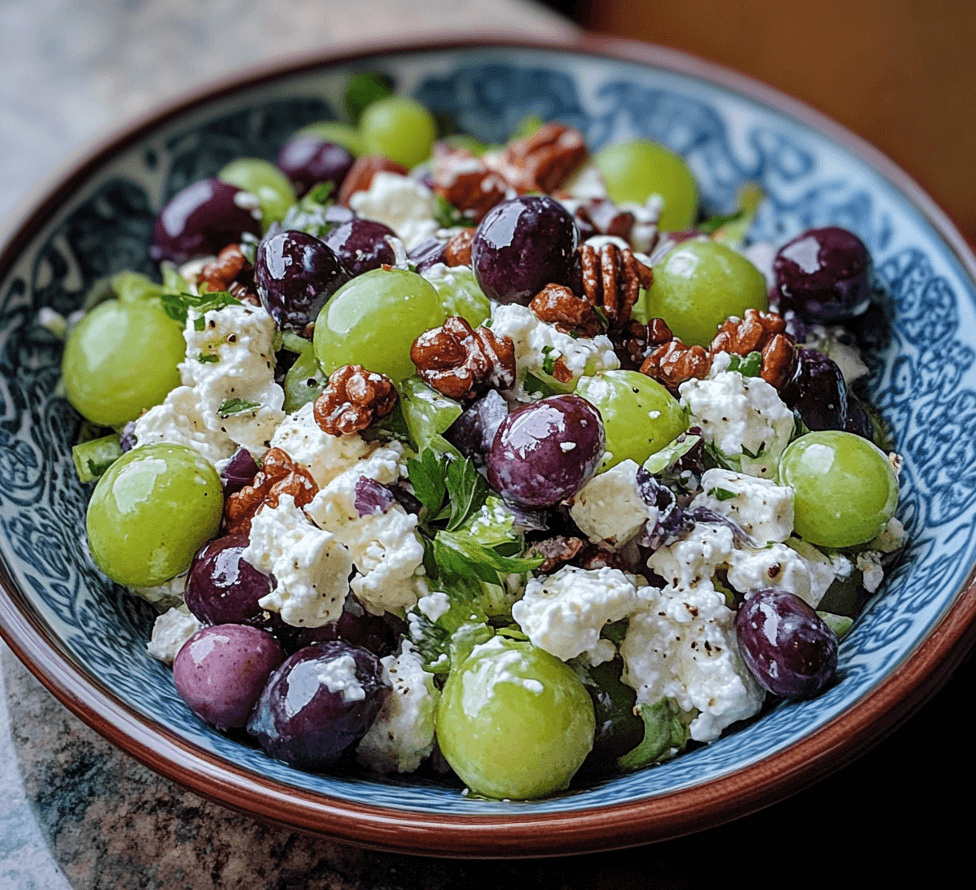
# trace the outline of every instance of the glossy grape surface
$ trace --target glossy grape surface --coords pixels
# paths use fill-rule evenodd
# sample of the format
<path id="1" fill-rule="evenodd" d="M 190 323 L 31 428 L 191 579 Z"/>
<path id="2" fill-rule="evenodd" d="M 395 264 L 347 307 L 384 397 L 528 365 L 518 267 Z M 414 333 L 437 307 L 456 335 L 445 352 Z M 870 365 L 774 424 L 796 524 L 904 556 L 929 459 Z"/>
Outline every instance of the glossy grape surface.
<path id="1" fill-rule="evenodd" d="M 85 418 L 100 425 L 118 427 L 138 417 L 144 410 L 161 403 L 169 392 L 181 383 L 178 366 L 185 356 L 186 345 L 180 325 L 166 315 L 159 303 L 151 300 L 130 301 L 108 300 L 89 312 L 69 333 L 62 361 L 62 376 L 69 401 Z"/>
<path id="2" fill-rule="evenodd" d="M 359 129 L 368 154 L 381 155 L 408 168 L 412 168 L 429 157 L 436 134 L 436 123 L 432 114 L 424 105 L 406 96 L 392 95 L 373 102 L 365 108 L 359 122 Z"/>
<path id="3" fill-rule="evenodd" d="M 274 586 L 274 581 L 241 558 L 248 541 L 244 536 L 225 536 L 210 543 L 194 558 L 185 586 L 185 603 L 191 613 L 205 624 L 264 624 L 267 614 L 258 601 L 271 592 Z"/>
<path id="4" fill-rule="evenodd" d="M 454 770 L 474 793 L 497 799 L 532 799 L 565 789 L 593 746 L 595 723 L 593 706 L 588 693 L 571 669 L 560 660 L 527 642 L 497 638 L 474 648 L 469 657 L 451 671 L 438 705 L 436 724 L 439 747 Z"/>
<path id="5" fill-rule="evenodd" d="M 270 632 L 254 627 L 235 624 L 226 624 L 201 628 L 182 646 L 173 664 L 173 677 L 177 691 L 193 712 L 203 720 L 221 729 L 244 728 L 271 673 L 278 668 L 284 659 L 284 653 L 278 641 Z"/>
<path id="6" fill-rule="evenodd" d="M 642 204 L 652 195 L 661 195 L 664 203 L 658 226 L 663 231 L 672 232 L 689 228 L 696 218 L 698 207 L 698 189 L 693 175 L 683 159 L 660 144 L 648 140 L 638 139 L 616 143 L 601 150 L 596 156 L 596 164 L 605 181 L 610 198 L 616 204 L 635 203 Z"/>
<path id="7" fill-rule="evenodd" d="M 254 275 L 259 297 L 264 307 L 280 327 L 301 332 L 316 319 L 320 311 L 329 299 L 350 277 L 331 248 L 318 238 L 300 231 L 284 231 L 262 240 L 256 251 Z"/>
<path id="8" fill-rule="evenodd" d="M 133 587 L 156 586 L 188 569 L 196 552 L 217 533 L 221 519 L 223 504 L 220 476 L 209 462 L 187 447 L 165 443 L 136 448 L 124 454 L 109 467 L 96 486 L 88 506 L 86 525 L 90 552 L 97 565 L 107 576 L 121 584 Z"/>
<path id="9" fill-rule="evenodd" d="M 799 347 L 797 351 L 797 369 L 793 376 L 780 390 L 780 396 L 786 405 L 799 414 L 805 425 L 812 430 L 846 429 L 848 414 L 848 397 L 847 388 L 842 372 L 836 363 L 826 355 L 814 349 Z"/>
<path id="10" fill-rule="evenodd" d="M 752 308 L 765 312 L 769 309 L 765 277 L 749 260 L 727 246 L 712 241 L 688 240 L 673 248 L 654 268 L 654 280 L 648 291 L 647 309 L 651 316 L 663 318 L 675 335 L 688 345 L 709 346 L 719 326 L 730 316 L 742 317 L 746 309 Z"/>
<path id="11" fill-rule="evenodd" d="M 395 263 L 396 256 L 387 238 L 396 234 L 393 230 L 381 222 L 354 217 L 330 229 L 323 240 L 335 253 L 351 277 L 355 277 L 367 271 L 378 268 L 384 264 L 391 265 Z"/>
<path id="12" fill-rule="evenodd" d="M 781 313 L 792 310 L 807 322 L 830 324 L 850 319 L 867 309 L 872 295 L 872 259 L 864 243 L 853 232 L 837 227 L 826 227 L 806 231 L 783 246 L 774 259 L 775 288 Z"/>
<path id="13" fill-rule="evenodd" d="M 259 158 L 239 158 L 226 165 L 219 172 L 217 178 L 221 181 L 236 186 L 257 197 L 260 203 L 262 216 L 262 227 L 266 230 L 271 222 L 281 220 L 289 206 L 295 202 L 296 194 L 287 176 L 274 164 Z"/>
<path id="14" fill-rule="evenodd" d="M 474 329 L 481 325 L 491 317 L 491 303 L 478 284 L 475 274 L 468 266 L 450 267 L 445 274 L 434 277 L 431 281 L 442 300 L 448 316 L 462 316 Z"/>
<path id="15" fill-rule="evenodd" d="M 779 482 L 794 489 L 795 532 L 813 544 L 833 548 L 851 547 L 865 543 L 878 535 L 894 514 L 898 498 L 898 480 L 886 455 L 869 440 L 847 431 L 828 430 L 808 433 L 791 443 L 783 454 L 779 468 Z"/>
<path id="16" fill-rule="evenodd" d="M 836 669 L 838 640 L 835 634 L 807 603 L 791 593 L 781 589 L 767 588 L 756 592 L 747 598 L 736 615 L 736 630 L 740 653 L 752 673 L 763 687 L 774 694 L 790 698 L 803 698 L 817 695 L 830 682 Z"/>
<path id="17" fill-rule="evenodd" d="M 581 377 L 575 392 L 595 406 L 602 417 L 606 438 L 606 453 L 600 467 L 601 472 L 629 458 L 640 465 L 651 455 L 663 448 L 687 428 L 687 418 L 679 403 L 660 383 L 637 371 L 614 370 L 602 372 L 592 377 Z"/>
<path id="18" fill-rule="evenodd" d="M 488 297 L 500 303 L 526 305 L 548 283 L 569 285 L 572 277 L 574 256 L 579 238 L 574 219 L 558 201 L 545 195 L 527 195 L 503 201 L 489 211 L 478 226 L 472 242 L 472 264 L 479 286 Z"/>
<path id="19" fill-rule="evenodd" d="M 247 727 L 268 755 L 290 764 L 309 769 L 319 769 L 334 762 L 364 735 L 377 715 L 388 689 L 383 682 L 381 664 L 373 653 L 340 641 L 330 641 L 305 647 L 292 655 L 273 673 L 263 691 Z"/>
<path id="20" fill-rule="evenodd" d="M 180 264 L 197 257 L 215 255 L 227 244 L 239 241 L 244 232 L 259 236 L 261 232 L 260 215 L 240 187 L 209 177 L 187 187 L 172 197 L 155 220 L 150 239 L 149 257 L 156 262 L 167 260 Z"/>
<path id="21" fill-rule="evenodd" d="M 362 136 L 357 128 L 347 123 L 336 121 L 320 121 L 306 125 L 296 132 L 293 138 L 301 136 L 314 136 L 324 142 L 332 142 L 345 148 L 355 157 L 365 154 L 366 149 Z"/>
<path id="22" fill-rule="evenodd" d="M 409 353 L 413 341 L 428 329 L 439 326 L 446 317 L 442 302 L 433 286 L 416 273 L 398 269 L 375 269 L 354 278 L 337 291 L 321 311 L 316 322 L 313 339 L 316 356 L 327 374 L 347 364 L 359 364 L 371 371 L 385 374 L 397 383 L 416 372 Z"/>
<path id="23" fill-rule="evenodd" d="M 314 186 L 321 183 L 330 183 L 333 187 L 332 196 L 336 195 L 354 161 L 353 153 L 345 146 L 332 141 L 326 141 L 312 134 L 292 136 L 281 148 L 276 159 L 277 167 L 288 177 L 297 196 L 302 196 Z"/>
<path id="24" fill-rule="evenodd" d="M 545 507 L 557 504 L 574 494 L 593 476 L 604 455 L 605 433 L 599 410 L 578 395 L 568 394 L 547 397 L 512 412 L 500 424 L 488 455 L 487 468 L 489 484 L 506 499 L 524 507 Z"/>

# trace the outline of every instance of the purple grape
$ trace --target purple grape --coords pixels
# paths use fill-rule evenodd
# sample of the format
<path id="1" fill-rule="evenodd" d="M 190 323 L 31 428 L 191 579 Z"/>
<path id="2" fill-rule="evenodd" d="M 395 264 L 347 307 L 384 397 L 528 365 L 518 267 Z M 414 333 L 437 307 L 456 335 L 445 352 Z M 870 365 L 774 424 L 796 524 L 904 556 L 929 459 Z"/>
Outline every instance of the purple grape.
<path id="1" fill-rule="evenodd" d="M 339 224 L 328 233 L 323 240 L 334 252 L 349 275 L 354 277 L 385 264 L 390 265 L 394 264 L 396 258 L 393 249 L 387 240 L 387 236 L 395 236 L 395 232 L 383 223 L 356 217 Z"/>
<path id="2" fill-rule="evenodd" d="M 830 682 L 836 670 L 838 642 L 835 634 L 807 603 L 788 591 L 768 587 L 756 592 L 746 599 L 736 615 L 736 626 L 739 648 L 745 663 L 761 685 L 774 694 L 790 698 L 804 698 L 816 695 Z"/>
<path id="3" fill-rule="evenodd" d="M 443 261 L 443 251 L 448 241 L 432 235 L 418 244 L 410 251 L 408 257 L 418 273 L 422 273 L 431 267 Z"/>
<path id="4" fill-rule="evenodd" d="M 258 701 L 247 727 L 268 755 L 302 768 L 317 769 L 327 766 L 339 758 L 365 734 L 381 707 L 388 689 L 383 680 L 381 663 L 373 653 L 340 641 L 330 641 L 305 647 L 289 657 L 271 676 Z"/>
<path id="5" fill-rule="evenodd" d="M 330 183 L 334 186 L 332 194 L 336 195 L 354 161 L 353 155 L 344 147 L 332 142 L 325 141 L 313 135 L 302 135 L 298 134 L 285 142 L 278 154 L 276 164 L 290 179 L 299 197 L 305 194 L 314 186 L 320 183 Z"/>
<path id="6" fill-rule="evenodd" d="M 489 482 L 505 499 L 528 508 L 553 506 L 574 494 L 593 476 L 604 455 L 605 435 L 602 419 L 597 409 L 580 396 L 570 394 L 551 396 L 525 406 L 508 415 L 500 424 L 488 455 L 487 470 Z"/>
<path id="7" fill-rule="evenodd" d="M 258 247 L 255 262 L 255 280 L 262 305 L 281 327 L 302 333 L 315 321 L 320 310 L 328 300 L 350 277 L 331 248 L 318 238 L 300 231 L 284 231 L 262 240 Z"/>
<path id="8" fill-rule="evenodd" d="M 265 627 L 270 626 L 270 615 L 257 602 L 273 590 L 275 582 L 243 559 L 242 554 L 249 541 L 245 536 L 226 536 L 209 543 L 194 559 L 186 581 L 185 600 L 187 607 L 193 615 L 206 624 L 250 624 Z"/>
<path id="9" fill-rule="evenodd" d="M 284 653 L 275 637 L 269 631 L 232 623 L 201 628 L 181 648 L 173 664 L 173 676 L 177 691 L 193 712 L 203 720 L 221 729 L 244 728 L 269 677 L 284 660 Z"/>
<path id="10" fill-rule="evenodd" d="M 797 348 L 797 368 L 793 376 L 780 390 L 780 397 L 788 407 L 799 415 L 804 424 L 811 430 L 844 430 L 847 421 L 848 405 L 847 386 L 839 366 L 830 358 L 817 350 L 806 348 Z"/>
<path id="11" fill-rule="evenodd" d="M 574 258 L 579 236 L 573 217 L 558 201 L 546 195 L 528 195 L 502 201 L 489 211 L 478 226 L 472 242 L 472 264 L 480 287 L 489 298 L 505 304 L 518 303 L 526 306 L 547 283 L 570 285 Z"/>
<path id="12" fill-rule="evenodd" d="M 366 649 L 380 658 L 392 654 L 398 644 L 400 633 L 406 629 L 397 625 L 403 622 L 388 613 L 377 615 L 367 612 L 351 593 L 338 620 L 316 628 L 306 627 L 296 629 L 288 644 L 292 652 L 312 644 L 335 640 L 341 640 L 351 645 Z"/>
<path id="13" fill-rule="evenodd" d="M 855 396 L 848 394 L 847 413 L 844 430 L 860 436 L 874 442 L 874 425 L 870 415 L 863 402 Z"/>
<path id="14" fill-rule="evenodd" d="M 148 253 L 154 262 L 169 260 L 179 264 L 198 257 L 216 254 L 228 244 L 239 241 L 244 232 L 261 235 L 260 215 L 256 215 L 256 201 L 252 207 L 239 197 L 247 194 L 240 189 L 211 177 L 193 184 L 177 193 L 163 208 L 153 224 Z"/>
<path id="15" fill-rule="evenodd" d="M 221 471 L 221 478 L 223 485 L 223 492 L 225 499 L 231 494 L 241 490 L 247 485 L 251 484 L 259 469 L 256 461 L 247 448 L 241 447 L 233 455 Z"/>
<path id="16" fill-rule="evenodd" d="M 791 310 L 807 321 L 817 323 L 831 323 L 849 319 L 865 311 L 870 302 L 872 293 L 872 260 L 866 247 L 856 235 L 838 226 L 808 230 L 782 247 L 774 258 L 775 292 L 781 313 Z"/>
<path id="17" fill-rule="evenodd" d="M 481 398 L 468 407 L 454 422 L 444 434 L 445 438 L 465 456 L 471 458 L 479 467 L 484 465 L 498 429 L 509 412 L 509 405 L 497 390 L 491 389 Z"/>

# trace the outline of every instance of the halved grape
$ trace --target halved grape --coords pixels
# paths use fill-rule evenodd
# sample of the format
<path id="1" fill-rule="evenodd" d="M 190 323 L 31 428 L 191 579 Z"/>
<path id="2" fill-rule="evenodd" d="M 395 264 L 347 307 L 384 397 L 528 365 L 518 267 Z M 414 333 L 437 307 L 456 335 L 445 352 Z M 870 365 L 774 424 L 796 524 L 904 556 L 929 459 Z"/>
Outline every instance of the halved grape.
<path id="1" fill-rule="evenodd" d="M 218 473 L 208 461 L 187 447 L 166 443 L 159 443 L 136 448 L 124 454 L 109 467 L 96 486 L 88 506 L 86 525 L 90 552 L 98 567 L 111 579 L 131 587 L 148 587 L 158 585 L 188 569 L 196 552 L 218 532 L 223 509 L 222 486 Z"/>
<path id="2" fill-rule="evenodd" d="M 169 392 L 181 383 L 178 366 L 185 356 L 186 345 L 180 325 L 168 316 L 155 300 L 128 301 L 108 300 L 85 315 L 69 333 L 62 361 L 62 375 L 68 399 L 75 408 L 91 422 L 104 426 L 119 427 L 136 418 L 146 409 L 161 403 Z"/>
<path id="3" fill-rule="evenodd" d="M 786 590 L 767 588 L 755 592 L 746 599 L 736 615 L 736 629 L 739 648 L 744 661 L 760 684 L 774 694 L 790 698 L 812 697 L 823 690 L 833 677 L 837 663 L 838 641 L 835 633 L 806 602 Z"/>
<path id="4" fill-rule="evenodd" d="M 260 203 L 263 227 L 266 231 L 271 222 L 281 220 L 290 205 L 296 201 L 296 194 L 288 178 L 274 163 L 258 158 L 239 158 L 224 166 L 219 172 L 217 178 L 221 181 L 236 186 L 257 197 Z"/>
<path id="5" fill-rule="evenodd" d="M 610 198 L 615 204 L 632 203 L 642 204 L 652 195 L 660 195 L 663 199 L 663 207 L 658 225 L 661 230 L 671 232 L 686 229 L 694 222 L 698 208 L 698 189 L 694 178 L 684 159 L 660 144 L 644 138 L 615 143 L 601 150 L 596 156 L 595 161 L 605 181 Z"/>
<path id="6" fill-rule="evenodd" d="M 438 705 L 436 727 L 438 744 L 448 763 L 473 792 L 496 799 L 534 799 L 565 789 L 593 746 L 595 726 L 594 710 L 588 692 L 569 666 L 528 642 L 497 637 L 474 648 L 468 657 L 450 673 Z"/>
<path id="7" fill-rule="evenodd" d="M 667 445 L 687 429 L 688 420 L 678 401 L 660 383 L 637 371 L 611 370 L 580 379 L 575 392 L 599 409 L 606 436 L 606 453 L 600 466 L 602 472 L 629 458 L 639 465 Z"/>
<path id="8" fill-rule="evenodd" d="M 323 308 L 316 320 L 313 339 L 316 356 L 327 374 L 347 364 L 359 364 L 371 371 L 385 374 L 397 383 L 416 372 L 409 354 L 413 341 L 424 332 L 441 324 L 447 316 L 435 288 L 418 274 L 400 269 L 374 269 L 354 278 L 337 291 Z"/>
<path id="9" fill-rule="evenodd" d="M 794 490 L 795 533 L 816 545 L 832 548 L 852 547 L 869 541 L 880 533 L 894 514 L 898 498 L 898 481 L 889 458 L 869 440 L 847 431 L 827 430 L 808 433 L 792 442 L 784 452 L 779 465 L 779 482 Z"/>
<path id="10" fill-rule="evenodd" d="M 422 103 L 403 95 L 392 95 L 373 102 L 366 107 L 359 121 L 359 130 L 368 153 L 381 155 L 408 168 L 414 167 L 429 157 L 436 134 L 436 122 L 430 111 Z"/>
<path id="11" fill-rule="evenodd" d="M 648 291 L 647 307 L 652 316 L 663 318 L 677 338 L 689 345 L 709 346 L 720 324 L 731 316 L 742 317 L 746 309 L 752 308 L 765 312 L 769 307 L 765 277 L 748 259 L 726 246 L 712 241 L 688 240 L 669 251 L 654 268 L 654 280 Z"/>
<path id="12" fill-rule="evenodd" d="M 270 675 L 284 661 L 284 653 L 278 641 L 270 632 L 254 627 L 235 624 L 225 624 L 201 628 L 181 648 L 173 664 L 173 679 L 179 694 L 197 716 L 220 729 L 244 728 Z"/>
<path id="13" fill-rule="evenodd" d="M 604 454 L 605 434 L 599 410 L 579 395 L 566 394 L 548 397 L 527 405 L 507 415 L 498 428 L 488 456 L 487 473 L 489 482 L 504 498 L 524 507 L 547 507 L 557 504 L 576 493 L 594 474 Z"/>

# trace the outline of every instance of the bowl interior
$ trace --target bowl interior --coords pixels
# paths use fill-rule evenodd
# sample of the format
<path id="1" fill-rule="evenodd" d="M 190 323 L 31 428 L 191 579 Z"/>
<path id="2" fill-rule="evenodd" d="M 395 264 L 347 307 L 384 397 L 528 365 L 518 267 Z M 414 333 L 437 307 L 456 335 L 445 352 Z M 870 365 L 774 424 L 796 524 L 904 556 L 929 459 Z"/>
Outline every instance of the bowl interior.
<path id="1" fill-rule="evenodd" d="M 974 286 L 963 261 L 945 240 L 929 209 L 872 166 L 853 139 L 848 145 L 814 126 L 799 107 L 709 75 L 556 48 L 472 46 L 382 53 L 373 57 L 292 67 L 215 92 L 130 131 L 84 165 L 52 193 L 0 260 L 0 399 L 0 549 L 10 597 L 78 677 L 117 702 L 123 717 L 118 729 L 123 746 L 134 725 L 160 730 L 219 771 L 232 765 L 261 782 L 349 803 L 452 817 L 589 813 L 704 785 L 752 766 L 850 713 L 922 644 L 959 595 L 974 563 L 973 504 L 976 493 L 976 446 L 970 435 L 976 413 Z M 87 490 L 76 481 L 70 454 L 78 419 L 57 393 L 61 345 L 37 320 L 43 306 L 70 313 L 95 281 L 124 268 L 153 272 L 145 250 L 153 217 L 168 196 L 240 155 L 273 158 L 282 141 L 303 123 L 337 117 L 347 75 L 362 68 L 386 70 L 402 88 L 483 141 L 502 141 L 528 115 L 559 119 L 582 129 L 592 149 L 631 135 L 660 139 L 687 158 L 701 184 L 704 204 L 716 213 L 731 210 L 741 184 L 759 181 L 768 196 L 753 233 L 778 243 L 812 225 L 838 224 L 854 230 L 867 243 L 890 290 L 890 309 L 865 319 L 872 398 L 890 424 L 904 460 L 899 516 L 911 536 L 909 552 L 841 646 L 838 683 L 816 700 L 778 706 L 730 736 L 654 769 L 601 782 L 538 802 L 516 803 L 467 799 L 456 785 L 409 778 L 381 780 L 360 775 L 311 775 L 291 768 L 208 728 L 191 715 L 176 693 L 166 668 L 145 652 L 154 611 L 106 582 L 90 562 L 83 538 Z M 172 754 L 163 754 L 157 768 L 173 776 Z"/>

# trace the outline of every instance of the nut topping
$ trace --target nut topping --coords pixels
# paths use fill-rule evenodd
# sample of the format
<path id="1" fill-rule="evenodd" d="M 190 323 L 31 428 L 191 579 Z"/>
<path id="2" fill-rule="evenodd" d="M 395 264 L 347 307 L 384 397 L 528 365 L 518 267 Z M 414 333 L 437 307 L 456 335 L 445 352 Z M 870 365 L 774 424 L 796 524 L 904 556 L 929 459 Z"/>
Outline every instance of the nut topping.
<path id="1" fill-rule="evenodd" d="M 516 368 L 513 340 L 506 336 L 500 337 L 484 326 L 474 330 L 463 317 L 454 316 L 447 318 L 442 326 L 429 330 L 415 340 L 411 349 L 411 357 L 423 381 L 442 394 L 457 400 L 473 399 L 490 388 L 509 389 L 514 385 Z"/>
<path id="2" fill-rule="evenodd" d="M 616 353 L 620 359 L 622 367 L 627 370 L 639 370 L 645 359 L 655 348 L 668 342 L 673 339 L 673 334 L 662 318 L 653 318 L 646 325 L 632 318 L 627 324 L 610 335 Z"/>
<path id="3" fill-rule="evenodd" d="M 262 465 L 251 484 L 230 495 L 225 502 L 224 517 L 227 534 L 248 535 L 254 515 L 266 504 L 273 508 L 277 507 L 282 495 L 291 495 L 299 508 L 311 503 L 318 491 L 318 487 L 307 470 L 294 462 L 284 449 L 272 448 L 265 454 Z"/>
<path id="4" fill-rule="evenodd" d="M 434 185 L 433 191 L 459 210 L 474 223 L 478 223 L 491 208 L 505 197 L 509 187 L 502 175 L 490 169 L 484 161 L 463 149 L 445 150 L 439 146 L 435 149 L 436 155 L 433 170 Z"/>
<path id="5" fill-rule="evenodd" d="M 711 355 L 722 352 L 743 356 L 755 351 L 762 352 L 761 377 L 778 389 L 791 377 L 796 368 L 797 360 L 794 338 L 786 332 L 786 321 L 776 312 L 763 313 L 751 307 L 745 311 L 742 318 L 730 317 L 719 329 L 710 346 Z"/>
<path id="6" fill-rule="evenodd" d="M 376 173 L 383 171 L 407 175 L 410 171 L 405 167 L 380 155 L 372 156 L 363 155 L 356 159 L 343 181 L 336 199 L 337 204 L 348 207 L 350 198 L 355 192 L 368 190 Z"/>
<path id="7" fill-rule="evenodd" d="M 450 239 L 444 247 L 442 253 L 442 260 L 448 266 L 472 266 L 472 245 L 475 229 L 470 227 L 460 231 Z"/>
<path id="8" fill-rule="evenodd" d="M 611 330 L 619 330 L 630 320 L 632 309 L 638 298 L 640 289 L 649 287 L 653 279 L 652 269 L 637 259 L 632 250 L 628 248 L 622 249 L 611 243 L 606 243 L 598 249 L 589 243 L 578 247 L 581 270 L 582 288 L 587 299 L 592 305 L 601 307 L 607 317 Z"/>
<path id="9" fill-rule="evenodd" d="M 203 266 L 197 278 L 197 286 L 199 291 L 229 291 L 242 271 L 250 265 L 236 242 L 224 247 L 218 254 L 215 260 Z"/>
<path id="10" fill-rule="evenodd" d="M 313 416 L 318 426 L 325 432 L 335 436 L 350 435 L 365 429 L 376 421 L 390 415 L 398 398 L 395 386 L 386 375 L 365 370 L 361 365 L 345 365 L 332 373 L 324 390 L 313 403 Z"/>
<path id="11" fill-rule="evenodd" d="M 574 294 L 570 288 L 551 282 L 530 301 L 529 307 L 541 321 L 554 325 L 560 332 L 567 333 L 574 332 L 580 336 L 592 338 L 598 335 L 602 329 L 600 320 L 594 308 L 590 303 Z"/>
<path id="12" fill-rule="evenodd" d="M 652 350 L 640 367 L 641 372 L 663 384 L 675 395 L 681 383 L 694 378 L 704 378 L 710 372 L 712 356 L 700 345 L 688 346 L 676 337 Z"/>
<path id="13" fill-rule="evenodd" d="M 552 122 L 541 127 L 529 136 L 511 143 L 506 149 L 499 160 L 497 170 L 519 193 L 534 192 L 551 193 L 565 184 L 587 159 L 588 151 L 582 133 L 575 128 L 556 122 Z"/>

